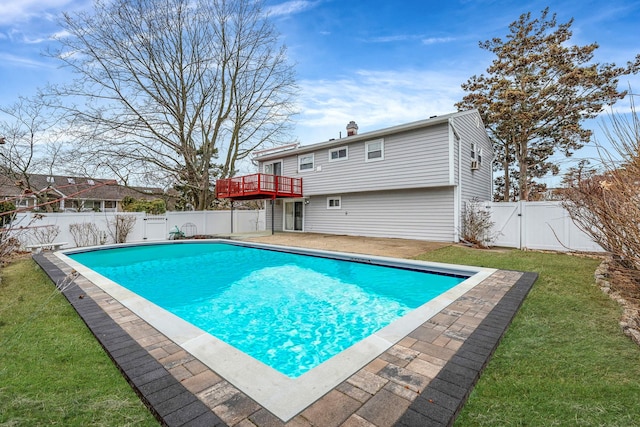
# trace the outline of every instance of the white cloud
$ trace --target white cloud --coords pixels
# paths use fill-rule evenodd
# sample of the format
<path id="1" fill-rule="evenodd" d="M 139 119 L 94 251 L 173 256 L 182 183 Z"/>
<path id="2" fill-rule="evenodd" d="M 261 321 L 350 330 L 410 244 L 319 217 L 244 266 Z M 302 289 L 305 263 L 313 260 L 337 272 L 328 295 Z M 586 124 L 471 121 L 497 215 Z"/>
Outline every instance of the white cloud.
<path id="1" fill-rule="evenodd" d="M 302 12 L 312 8 L 319 4 L 319 1 L 297 0 L 291 0 L 280 4 L 268 7 L 267 10 L 268 14 L 273 17 L 278 16 L 287 16 Z"/>
<path id="2" fill-rule="evenodd" d="M 25 22 L 35 17 L 42 17 L 51 18 L 47 11 L 62 9 L 75 2 L 72 0 L 48 0 L 44 5 L 42 0 L 3 0 L 0 4 L 0 25 L 10 25 L 19 22 Z"/>
<path id="3" fill-rule="evenodd" d="M 427 38 L 422 40 L 422 43 L 426 45 L 436 44 L 452 42 L 456 39 L 452 37 L 430 37 L 432 38 Z"/>
<path id="4" fill-rule="evenodd" d="M 403 41 L 418 39 L 422 37 L 418 35 L 393 35 L 391 36 L 385 36 L 375 37 L 365 40 L 366 42 L 377 43 L 385 43 Z"/>
<path id="5" fill-rule="evenodd" d="M 41 68 L 45 67 L 50 68 L 53 66 L 42 61 L 39 61 L 29 57 L 24 57 L 6 53 L 0 53 L 0 64 L 7 65 L 12 65 L 24 67 L 35 68 Z"/>
<path id="6" fill-rule="evenodd" d="M 418 120 L 455 111 L 454 103 L 461 99 L 463 93 L 460 85 L 468 76 L 457 76 L 449 72 L 421 71 L 408 70 L 404 71 L 370 71 L 362 70 L 349 77 L 338 80 L 305 80 L 300 82 L 301 92 L 299 103 L 300 115 L 296 117 L 297 123 L 295 133 L 303 144 L 308 144 L 322 141 L 346 135 L 345 125 L 352 120 L 357 121 L 361 133 Z"/>

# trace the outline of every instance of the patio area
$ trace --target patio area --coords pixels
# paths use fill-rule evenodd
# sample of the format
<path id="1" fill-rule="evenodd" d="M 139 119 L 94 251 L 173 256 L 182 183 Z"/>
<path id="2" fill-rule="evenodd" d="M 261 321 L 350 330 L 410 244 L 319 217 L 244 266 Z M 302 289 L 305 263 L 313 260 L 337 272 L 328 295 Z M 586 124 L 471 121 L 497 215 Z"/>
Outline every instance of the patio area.
<path id="1" fill-rule="evenodd" d="M 269 412 L 200 361 L 157 331 L 81 275 L 75 279 L 75 285 L 65 289 L 65 295 L 81 316 L 132 386 L 162 424 L 173 426 L 217 425 L 222 426 L 414 426 L 446 426 L 452 423 L 516 312 L 536 279 L 536 274 L 499 270 L 459 298 L 356 373 L 286 422 Z M 428 242 L 401 241 L 397 239 L 370 239 L 329 236 L 279 235 L 258 238 L 262 243 L 282 243 L 281 239 L 295 239 L 289 245 L 304 246 L 305 240 L 311 247 L 319 241 L 327 249 L 373 254 L 386 249 L 385 255 L 411 257 L 411 251 L 424 251 Z M 56 284 L 72 273 L 52 252 L 33 256 Z M 399 256 L 392 248 L 404 251 Z"/>

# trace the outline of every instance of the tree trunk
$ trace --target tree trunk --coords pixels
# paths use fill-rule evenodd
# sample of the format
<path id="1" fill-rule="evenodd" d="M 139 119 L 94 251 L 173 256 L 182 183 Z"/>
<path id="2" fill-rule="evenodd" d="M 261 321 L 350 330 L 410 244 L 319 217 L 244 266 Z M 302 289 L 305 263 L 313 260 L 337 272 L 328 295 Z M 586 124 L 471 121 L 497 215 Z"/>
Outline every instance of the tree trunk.
<path id="1" fill-rule="evenodd" d="M 504 176 L 504 186 L 503 201 L 506 202 L 510 201 L 510 182 L 509 167 L 508 162 L 504 162 L 503 164 Z"/>

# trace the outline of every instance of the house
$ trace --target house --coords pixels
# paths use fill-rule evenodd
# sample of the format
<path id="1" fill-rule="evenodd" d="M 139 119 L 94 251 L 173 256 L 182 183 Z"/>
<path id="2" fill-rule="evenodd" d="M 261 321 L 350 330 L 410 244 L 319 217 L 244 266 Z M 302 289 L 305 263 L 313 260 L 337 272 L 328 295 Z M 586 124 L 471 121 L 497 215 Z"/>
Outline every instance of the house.
<path id="1" fill-rule="evenodd" d="M 472 199 L 492 200 L 492 169 L 493 149 L 477 110 L 458 112 L 379 130 L 358 134 L 358 125 L 354 122 L 347 124 L 347 136 L 306 146 L 293 145 L 259 152 L 255 158 L 259 168 L 258 174 L 218 181 L 218 196 L 234 199 L 263 197 L 271 199 L 272 209 L 267 204 L 267 222 L 276 231 L 297 231 L 380 237 L 391 237 L 450 242 L 459 241 L 465 202 Z"/>
<path id="2" fill-rule="evenodd" d="M 133 188 L 120 185 L 114 180 L 54 175 L 30 174 L 26 183 L 24 178 L 18 179 L 0 174 L 0 200 L 9 200 L 15 204 L 17 209 L 24 210 L 45 210 L 48 204 L 55 211 L 65 212 L 90 211 L 97 211 L 106 212 L 121 211 L 121 202 L 124 197 L 128 196 L 138 199 L 154 199 L 162 196 L 164 190 L 157 188 Z"/>

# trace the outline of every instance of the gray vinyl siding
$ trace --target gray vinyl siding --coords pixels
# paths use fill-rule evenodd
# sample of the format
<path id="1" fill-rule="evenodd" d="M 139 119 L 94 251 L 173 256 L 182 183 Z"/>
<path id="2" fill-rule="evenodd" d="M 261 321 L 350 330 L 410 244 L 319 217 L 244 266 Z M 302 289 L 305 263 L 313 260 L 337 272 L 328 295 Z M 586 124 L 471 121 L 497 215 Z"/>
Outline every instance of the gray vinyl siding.
<path id="1" fill-rule="evenodd" d="M 273 227 L 274 231 L 283 231 L 283 217 L 284 207 L 282 199 L 277 199 L 273 202 L 275 203 L 274 210 L 274 218 Z M 271 221 L 272 214 L 271 201 L 267 199 L 265 206 L 265 212 L 266 230 L 271 230 L 272 224 L 272 219 Z"/>
<path id="2" fill-rule="evenodd" d="M 265 156 L 259 159 L 259 171 L 263 172 L 263 164 L 282 160 L 282 176 L 302 178 L 303 194 L 308 203 L 304 207 L 304 231 L 311 232 L 442 241 L 457 241 L 465 202 L 475 197 L 481 200 L 492 200 L 492 171 L 493 151 L 478 111 L 471 110 L 387 129 L 325 142 Z M 381 139 L 384 143 L 383 160 L 366 162 L 365 147 L 367 142 Z M 471 170 L 471 146 L 474 140 L 483 151 L 483 161 L 478 170 Z M 298 157 L 300 153 L 314 155 L 314 169 L 298 172 Z M 347 159 L 329 161 L 329 151 L 347 146 Z M 327 209 L 327 196 L 341 196 L 341 209 Z M 275 230 L 282 230 L 283 204 L 276 205 Z M 270 209 L 267 209 L 267 229 L 271 226 Z M 460 145 L 456 139 L 456 134 L 460 139 Z"/>
<path id="3" fill-rule="evenodd" d="M 443 187 L 439 188 L 427 188 L 392 191 L 329 194 L 310 197 L 304 211 L 304 231 L 320 233 L 400 238 L 450 242 L 454 240 L 453 212 L 454 208 L 453 187 Z M 327 209 L 327 196 L 341 196 L 341 209 Z"/>
<path id="4" fill-rule="evenodd" d="M 477 116 L 473 114 L 468 114 L 453 118 L 455 129 L 459 132 L 461 139 L 461 145 L 462 169 L 460 190 L 463 203 L 473 198 L 477 198 L 483 201 L 488 201 L 492 199 L 492 170 L 493 150 L 490 141 L 485 132 L 484 125 L 480 122 L 476 122 Z M 475 141 L 478 147 L 481 147 L 483 151 L 482 160 L 478 170 L 471 170 L 471 149 L 472 141 Z M 458 165 L 456 157 L 456 166 Z"/>
<path id="5" fill-rule="evenodd" d="M 304 195 L 309 196 L 337 192 L 341 193 L 444 186 L 450 184 L 449 177 L 450 172 L 448 127 L 445 122 L 431 127 L 373 139 L 371 141 L 382 139 L 384 143 L 384 160 L 365 162 L 365 145 L 369 140 L 349 142 L 349 136 L 336 142 L 336 147 L 346 146 L 348 150 L 348 158 L 343 160 L 329 161 L 329 149 L 325 148 L 314 151 L 314 170 L 299 172 L 297 155 L 283 158 L 283 175 L 303 178 Z"/>

